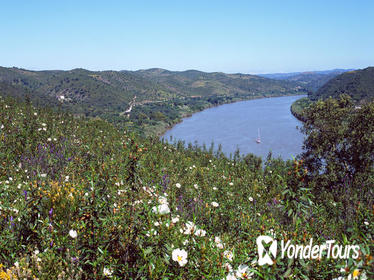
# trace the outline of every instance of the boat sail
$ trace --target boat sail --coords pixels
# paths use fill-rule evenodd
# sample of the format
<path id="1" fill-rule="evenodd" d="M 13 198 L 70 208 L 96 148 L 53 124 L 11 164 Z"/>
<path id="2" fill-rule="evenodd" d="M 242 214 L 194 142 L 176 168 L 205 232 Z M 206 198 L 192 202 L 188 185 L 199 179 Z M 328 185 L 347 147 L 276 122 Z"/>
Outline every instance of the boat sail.
<path id="1" fill-rule="evenodd" d="M 258 130 L 258 136 L 256 140 L 256 143 L 259 144 L 261 143 L 260 130 L 259 128 Z"/>

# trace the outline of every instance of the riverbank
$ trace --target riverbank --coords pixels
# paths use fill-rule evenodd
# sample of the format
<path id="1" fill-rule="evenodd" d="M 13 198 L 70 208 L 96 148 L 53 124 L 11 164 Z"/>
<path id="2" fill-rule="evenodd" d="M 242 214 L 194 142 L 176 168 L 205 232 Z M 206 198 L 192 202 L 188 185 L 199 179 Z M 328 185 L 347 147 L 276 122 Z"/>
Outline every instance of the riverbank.
<path id="1" fill-rule="evenodd" d="M 305 97 L 298 100 L 297 100 L 291 105 L 290 110 L 294 117 L 303 122 L 305 122 L 304 110 L 313 102 L 307 97 Z"/>

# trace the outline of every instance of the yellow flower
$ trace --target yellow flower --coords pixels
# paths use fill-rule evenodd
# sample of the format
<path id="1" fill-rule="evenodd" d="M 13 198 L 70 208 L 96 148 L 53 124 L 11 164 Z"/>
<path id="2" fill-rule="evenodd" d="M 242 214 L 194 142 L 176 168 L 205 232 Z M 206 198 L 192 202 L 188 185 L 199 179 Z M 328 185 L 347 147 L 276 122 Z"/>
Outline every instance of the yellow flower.
<path id="1" fill-rule="evenodd" d="M 355 269 L 352 274 L 352 275 L 354 279 L 358 277 L 360 273 L 359 269 Z"/>

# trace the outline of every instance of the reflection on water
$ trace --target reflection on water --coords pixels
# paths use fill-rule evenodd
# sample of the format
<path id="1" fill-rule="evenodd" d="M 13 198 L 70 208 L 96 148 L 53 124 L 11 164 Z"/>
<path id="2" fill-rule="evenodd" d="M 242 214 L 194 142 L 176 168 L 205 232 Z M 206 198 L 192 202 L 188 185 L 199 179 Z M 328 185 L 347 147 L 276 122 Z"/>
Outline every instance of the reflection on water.
<path id="1" fill-rule="evenodd" d="M 271 149 L 274 157 L 280 156 L 284 159 L 290 159 L 302 151 L 303 134 L 295 127 L 303 125 L 290 113 L 290 106 L 296 100 L 305 96 L 288 96 L 282 97 L 268 98 L 246 101 L 223 105 L 205 110 L 185 119 L 170 130 L 166 132 L 163 138 L 170 141 L 170 135 L 175 140 L 183 140 L 188 144 L 197 142 L 199 146 L 205 143 L 208 148 L 213 141 L 216 149 L 221 143 L 223 152 L 227 155 L 233 154 L 238 148 L 242 154 L 253 153 L 265 158 Z M 258 130 L 260 130 L 261 144 L 255 143 L 258 136 Z"/>

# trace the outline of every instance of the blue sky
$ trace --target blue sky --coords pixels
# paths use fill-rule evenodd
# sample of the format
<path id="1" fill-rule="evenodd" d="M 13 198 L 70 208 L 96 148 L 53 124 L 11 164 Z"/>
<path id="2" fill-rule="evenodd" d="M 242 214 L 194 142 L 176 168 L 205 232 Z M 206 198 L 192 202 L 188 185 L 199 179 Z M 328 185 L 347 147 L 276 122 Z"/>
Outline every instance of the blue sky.
<path id="1" fill-rule="evenodd" d="M 92 1 L 45 1 L 29 0 L 21 1 L 2 1 L 0 9 L 0 66 L 13 66 L 36 70 L 85 68 L 92 70 L 133 70 L 157 67 L 173 70 L 196 69 L 209 72 L 218 71 L 225 72 L 262 73 L 322 70 L 337 68 L 362 68 L 374 65 L 374 1 L 351 0 L 275 1 L 257 0 L 233 1 L 192 1 L 141 1 Z"/>

